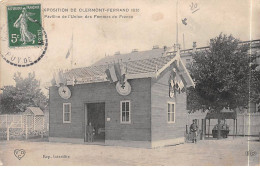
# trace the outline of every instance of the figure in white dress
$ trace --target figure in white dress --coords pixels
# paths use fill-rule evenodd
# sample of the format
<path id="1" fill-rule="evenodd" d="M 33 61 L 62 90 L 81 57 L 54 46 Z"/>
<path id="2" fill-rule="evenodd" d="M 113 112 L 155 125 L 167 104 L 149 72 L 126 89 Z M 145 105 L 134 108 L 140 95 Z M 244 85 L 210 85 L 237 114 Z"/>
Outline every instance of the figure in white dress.
<path id="1" fill-rule="evenodd" d="M 36 37 L 36 35 L 28 31 L 28 26 L 27 24 L 28 20 L 32 22 L 37 22 L 37 20 L 32 19 L 30 16 L 34 15 L 34 13 L 28 12 L 27 11 L 24 7 L 22 10 L 22 12 L 19 17 L 14 24 L 14 27 L 19 28 L 20 28 L 20 34 L 21 36 L 20 41 L 22 41 L 24 45 L 25 44 L 28 42 L 33 42 L 34 44 L 34 40 Z"/>

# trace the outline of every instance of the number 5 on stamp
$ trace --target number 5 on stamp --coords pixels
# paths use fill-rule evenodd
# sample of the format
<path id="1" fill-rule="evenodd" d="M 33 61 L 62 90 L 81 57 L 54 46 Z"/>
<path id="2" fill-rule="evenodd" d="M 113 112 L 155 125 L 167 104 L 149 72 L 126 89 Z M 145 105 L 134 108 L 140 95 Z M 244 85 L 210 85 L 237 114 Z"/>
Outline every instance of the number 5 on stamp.
<path id="1" fill-rule="evenodd" d="M 43 44 L 42 36 L 41 15 L 41 5 L 39 4 L 34 4 L 32 5 L 25 5 L 7 6 L 8 22 L 8 27 L 9 47 L 34 46 L 44 45 Z"/>

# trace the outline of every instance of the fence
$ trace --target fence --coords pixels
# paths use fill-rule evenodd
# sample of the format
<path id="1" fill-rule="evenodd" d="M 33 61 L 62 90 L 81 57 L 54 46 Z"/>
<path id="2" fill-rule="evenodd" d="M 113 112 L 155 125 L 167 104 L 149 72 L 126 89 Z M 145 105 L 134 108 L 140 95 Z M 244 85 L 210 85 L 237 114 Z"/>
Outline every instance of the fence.
<path id="1" fill-rule="evenodd" d="M 259 136 L 260 130 L 260 113 L 253 113 L 247 114 L 249 113 L 245 113 L 243 114 L 237 114 L 237 135 L 246 135 L 255 136 Z M 208 131 L 212 134 L 212 130 L 217 123 L 217 120 L 215 119 L 211 119 L 210 122 L 210 130 L 208 130 L 208 126 L 209 121 L 207 119 L 207 127 L 206 134 L 208 134 Z M 228 119 L 227 118 L 226 123 L 229 127 L 230 133 L 229 131 L 229 135 L 233 135 L 234 125 L 233 119 Z"/>
<path id="2" fill-rule="evenodd" d="M 8 139 L 6 140 L 18 138 L 23 138 L 27 139 L 31 137 L 40 136 L 42 137 L 47 134 L 48 130 L 48 127 L 45 122 L 45 118 L 44 116 L 24 115 L 9 115 L 5 114 L 7 115 L 0 115 L 0 139 Z"/>
<path id="3" fill-rule="evenodd" d="M 255 136 L 259 136 L 260 130 L 260 112 L 253 113 L 249 113 L 246 112 L 242 113 L 238 113 L 237 116 L 237 133 L 234 133 L 241 136 L 248 136 L 246 135 Z M 205 119 L 206 115 L 206 113 L 203 113 L 199 111 L 188 115 L 187 122 L 187 128 L 189 128 L 190 124 L 191 124 L 193 119 L 198 119 L 198 122 L 199 130 L 202 130 L 202 126 L 201 125 L 202 119 Z M 212 134 L 212 130 L 217 123 L 217 119 L 210 119 L 210 128 L 209 125 L 209 120 L 206 120 L 206 132 L 205 130 L 206 138 L 208 135 L 208 131 L 211 136 Z M 229 127 L 229 135 L 233 135 L 234 126 L 234 122 L 233 119 L 228 119 L 227 118 L 226 123 Z"/>

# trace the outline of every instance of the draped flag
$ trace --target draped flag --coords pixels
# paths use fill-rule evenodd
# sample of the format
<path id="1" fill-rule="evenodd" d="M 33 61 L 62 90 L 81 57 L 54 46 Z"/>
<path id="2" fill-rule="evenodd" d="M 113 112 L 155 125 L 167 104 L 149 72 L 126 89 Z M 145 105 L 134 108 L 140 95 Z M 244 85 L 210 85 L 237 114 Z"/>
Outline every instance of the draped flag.
<path id="1" fill-rule="evenodd" d="M 175 81 L 174 86 L 175 92 L 178 92 L 180 95 L 181 91 L 182 93 L 185 92 L 185 88 L 183 83 L 181 79 L 180 81 Z"/>
<path id="2" fill-rule="evenodd" d="M 123 88 L 124 88 L 124 86 L 126 79 L 126 67 L 120 64 L 120 63 L 116 63 L 110 66 L 109 67 L 105 72 L 107 76 L 107 78 L 110 82 L 111 83 L 119 81 Z"/>
<path id="3" fill-rule="evenodd" d="M 177 74 L 175 69 L 171 72 L 169 80 L 169 97 L 173 98 L 173 96 L 175 96 L 178 91 L 179 95 L 181 92 L 185 92 L 185 87 L 182 81 L 183 80 L 177 80 Z"/>
<path id="4" fill-rule="evenodd" d="M 182 93 L 185 92 L 185 87 L 182 81 L 182 79 L 179 83 L 179 86 Z"/>
<path id="5" fill-rule="evenodd" d="M 117 75 L 116 74 L 114 65 L 110 66 L 108 70 L 110 71 L 105 71 L 109 73 L 106 75 L 108 75 L 107 79 L 108 77 L 110 81 L 114 82 L 118 81 Z"/>
<path id="6" fill-rule="evenodd" d="M 125 79 L 126 81 L 125 77 L 126 73 L 126 68 L 121 64 L 120 66 L 120 63 L 117 63 L 113 66 L 115 66 L 115 70 L 117 78 L 120 83 L 122 88 L 126 87 L 125 86 Z"/>
<path id="7" fill-rule="evenodd" d="M 109 80 L 111 84 L 112 82 L 113 84 L 113 81 L 110 73 L 110 69 L 108 67 L 108 70 L 107 68 L 105 72 L 107 76 L 107 80 Z"/>
<path id="8" fill-rule="evenodd" d="M 60 83 L 61 84 L 67 85 L 67 81 L 65 77 L 64 76 L 63 72 L 61 71 L 56 72 L 54 74 L 54 78 L 57 86 L 60 87 Z"/>
<path id="9" fill-rule="evenodd" d="M 59 87 L 61 82 L 61 78 L 60 80 L 58 72 L 54 72 L 54 77 L 56 85 L 57 86 Z"/>
<path id="10" fill-rule="evenodd" d="M 170 75 L 169 82 L 169 97 L 172 98 L 174 97 L 175 93 L 175 86 L 176 76 L 176 72 L 177 71 L 173 70 Z"/>
<path id="11" fill-rule="evenodd" d="M 55 76 L 53 74 L 53 78 L 51 80 L 51 85 L 54 86 L 56 85 Z"/>
<path id="12" fill-rule="evenodd" d="M 115 63 L 114 65 L 115 73 L 117 77 L 118 80 L 121 81 L 121 71 L 120 64 L 119 63 Z"/>

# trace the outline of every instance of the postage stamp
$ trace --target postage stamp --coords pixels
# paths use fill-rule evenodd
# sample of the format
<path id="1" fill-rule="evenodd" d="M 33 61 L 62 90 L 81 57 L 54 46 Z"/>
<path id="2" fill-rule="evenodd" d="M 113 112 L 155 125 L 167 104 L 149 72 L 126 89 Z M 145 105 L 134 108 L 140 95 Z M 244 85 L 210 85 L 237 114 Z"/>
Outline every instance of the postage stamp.
<path id="1" fill-rule="evenodd" d="M 1 47 L 0 54 L 5 61 L 10 64 L 14 66 L 21 67 L 25 67 L 30 66 L 40 61 L 46 53 L 48 45 L 48 41 L 47 34 L 42 25 L 41 4 L 23 4 L 19 5 L 10 5 L 6 6 L 7 12 L 6 24 L 2 25 L 0 31 L 1 37 L 0 35 Z"/>
<path id="2" fill-rule="evenodd" d="M 31 46 L 41 45 L 43 44 L 42 40 L 41 21 L 41 6 L 40 4 L 36 4 L 34 5 L 27 5 L 11 6 L 7 6 L 8 22 L 8 27 L 9 45 L 10 47 Z"/>

